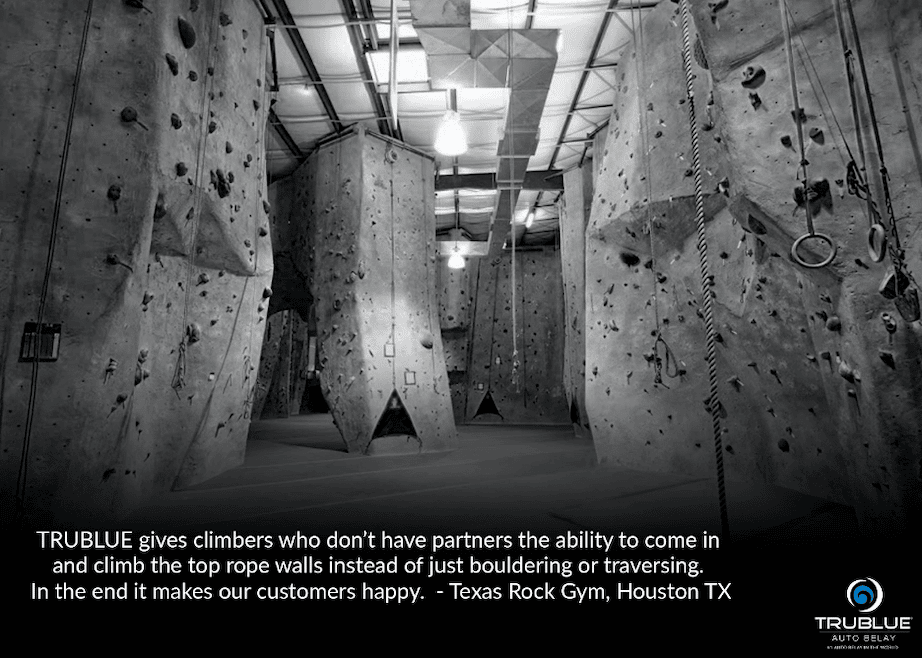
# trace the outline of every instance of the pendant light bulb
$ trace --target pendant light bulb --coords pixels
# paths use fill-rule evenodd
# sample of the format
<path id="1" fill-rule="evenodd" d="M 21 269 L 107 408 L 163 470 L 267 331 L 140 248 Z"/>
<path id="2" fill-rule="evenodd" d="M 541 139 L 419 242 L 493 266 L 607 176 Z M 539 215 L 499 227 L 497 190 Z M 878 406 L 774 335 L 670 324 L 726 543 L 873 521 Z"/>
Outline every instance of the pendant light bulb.
<path id="1" fill-rule="evenodd" d="M 457 156 L 466 152 L 468 148 L 467 138 L 458 112 L 453 110 L 447 110 L 438 127 L 434 146 L 436 151 L 441 154 L 447 156 Z"/>
<path id="2" fill-rule="evenodd" d="M 450 269 L 463 269 L 465 266 L 465 260 L 456 247 L 454 251 L 449 258 L 447 264 Z"/>

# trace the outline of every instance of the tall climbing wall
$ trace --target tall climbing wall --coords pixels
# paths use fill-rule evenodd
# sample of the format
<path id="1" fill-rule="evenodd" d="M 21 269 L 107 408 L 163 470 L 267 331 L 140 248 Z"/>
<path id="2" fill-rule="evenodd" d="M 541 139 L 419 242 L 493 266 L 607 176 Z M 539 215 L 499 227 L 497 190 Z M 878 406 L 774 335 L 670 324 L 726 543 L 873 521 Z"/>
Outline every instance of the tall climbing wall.
<path id="1" fill-rule="evenodd" d="M 511 252 L 492 258 L 479 259 L 477 264 L 474 321 L 470 341 L 470 360 L 466 414 L 467 422 L 569 424 L 568 406 L 563 383 L 563 299 L 560 255 L 557 249 L 546 248 L 538 250 L 518 251 L 516 255 L 516 291 L 513 295 Z M 513 299 L 516 305 L 515 346 L 513 339 Z M 518 348 L 518 367 L 514 367 L 513 351 Z"/>
<path id="2" fill-rule="evenodd" d="M 294 188 L 292 246 L 296 270 L 308 273 L 317 323 L 321 384 L 335 421 L 350 451 L 368 453 L 437 451 L 455 448 L 457 441 L 439 323 L 434 222 L 434 168 L 430 158 L 394 142 L 360 130 L 320 147 L 293 175 Z"/>
<path id="3" fill-rule="evenodd" d="M 441 331 L 450 386 L 453 410 L 456 423 L 464 423 L 468 384 L 467 372 L 470 350 L 470 341 L 474 292 L 472 272 L 477 275 L 476 259 L 469 259 L 463 269 L 452 269 L 447 266 L 447 259 L 441 259 L 438 274 L 439 311 Z"/>
<path id="4" fill-rule="evenodd" d="M 584 331 L 585 327 L 585 275 L 586 269 L 585 246 L 585 234 L 593 197 L 594 165 L 591 160 L 582 166 L 564 173 L 564 201 L 561 205 L 560 216 L 560 232 L 564 303 L 564 324 L 565 340 L 564 363 L 564 383 L 570 411 L 570 418 L 576 431 L 581 434 L 590 427 L 585 409 L 585 367 L 586 357 Z"/>
<path id="5" fill-rule="evenodd" d="M 295 311 L 277 311 L 269 316 L 264 336 L 256 389 L 252 407 L 253 419 L 268 418 L 283 418 L 299 414 L 308 376 L 309 337 L 308 323 L 304 322 Z"/>
<path id="6" fill-rule="evenodd" d="M 0 332 L 0 434 L 4 521 L 9 520 L 17 492 L 23 495 L 27 523 L 39 524 L 76 516 L 117 516 L 150 493 L 199 482 L 242 462 L 272 269 L 264 179 L 265 89 L 262 85 L 266 58 L 262 20 L 252 4 L 168 0 L 144 9 L 120 2 L 2 3 L 3 77 L 6 89 L 0 103 L 16 129 L 6 131 L 0 162 L 4 194 L 0 195 L 0 240 L 8 257 L 0 260 L 0 306 L 5 310 Z"/>
<path id="7" fill-rule="evenodd" d="M 693 3 L 699 38 L 692 34 L 698 127 L 701 137 L 709 259 L 713 278 L 720 407 L 726 477 L 760 479 L 854 506 L 866 530 L 902 533 L 919 512 L 920 445 L 919 325 L 903 321 L 891 302 L 877 293 L 888 264 L 874 264 L 867 255 L 865 203 L 846 191 L 847 141 L 857 151 L 843 57 L 831 0 L 789 3 L 793 28 L 793 58 L 797 77 L 816 230 L 831 235 L 839 254 L 829 267 L 810 270 L 791 261 L 791 245 L 806 229 L 806 208 L 794 198 L 800 159 L 779 4 L 732 0 L 725 3 Z M 709 406 L 697 249 L 694 234 L 690 151 L 680 52 L 682 22 L 675 5 L 663 2 L 644 22 L 646 71 L 639 100 L 632 80 L 635 60 L 626 52 L 620 66 L 625 78 L 606 146 L 587 241 L 587 403 L 599 457 L 630 466 L 695 473 L 713 473 L 713 440 Z M 911 2 L 854 3 L 862 36 L 908 266 L 919 271 L 918 235 L 920 160 L 914 137 L 922 99 L 915 91 L 918 77 L 910 68 L 922 46 L 913 36 L 921 10 Z M 657 314 L 664 342 L 655 342 Z M 662 384 L 655 381 L 656 362 L 662 365 Z M 642 135 L 651 153 L 644 159 Z"/>

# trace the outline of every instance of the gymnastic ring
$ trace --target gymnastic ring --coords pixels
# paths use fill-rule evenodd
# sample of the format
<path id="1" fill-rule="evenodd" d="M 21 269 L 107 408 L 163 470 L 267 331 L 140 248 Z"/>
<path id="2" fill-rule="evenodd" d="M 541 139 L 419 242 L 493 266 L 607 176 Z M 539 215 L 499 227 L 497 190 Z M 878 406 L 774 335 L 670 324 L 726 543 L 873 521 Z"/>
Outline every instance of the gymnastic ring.
<path id="1" fill-rule="evenodd" d="M 808 233 L 798 238 L 793 244 L 791 250 L 791 255 L 795 262 L 804 267 L 813 269 L 823 267 L 831 263 L 834 259 L 837 253 L 837 247 L 831 238 L 825 234 L 817 233 L 812 234 Z M 812 263 L 806 261 L 799 255 L 799 249 L 802 243 L 808 239 L 817 239 L 827 243 L 830 246 L 831 250 L 828 256 L 820 262 Z"/>
<path id="2" fill-rule="evenodd" d="M 887 238 L 886 228 L 881 223 L 875 223 L 871 225 L 868 234 L 868 253 L 873 262 L 878 263 L 884 259 L 886 254 Z"/>

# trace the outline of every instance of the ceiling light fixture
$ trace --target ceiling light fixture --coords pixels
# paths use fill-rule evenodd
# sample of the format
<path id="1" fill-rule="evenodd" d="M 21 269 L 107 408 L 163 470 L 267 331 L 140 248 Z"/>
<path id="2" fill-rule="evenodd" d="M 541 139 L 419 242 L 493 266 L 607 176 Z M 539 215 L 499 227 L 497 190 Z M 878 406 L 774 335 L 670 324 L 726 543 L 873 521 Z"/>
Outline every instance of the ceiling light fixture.
<path id="1" fill-rule="evenodd" d="M 450 269 L 463 269 L 465 266 L 465 260 L 461 254 L 457 245 L 456 245 L 453 252 L 449 258 L 447 264 Z"/>
<path id="2" fill-rule="evenodd" d="M 438 127 L 434 146 L 436 151 L 441 154 L 447 156 L 456 156 L 464 154 L 468 148 L 467 137 L 461 122 L 459 112 L 452 110 L 447 110 Z"/>
<path id="3" fill-rule="evenodd" d="M 526 229 L 531 228 L 535 218 L 535 211 L 533 210 L 528 213 L 525 221 L 525 225 Z"/>

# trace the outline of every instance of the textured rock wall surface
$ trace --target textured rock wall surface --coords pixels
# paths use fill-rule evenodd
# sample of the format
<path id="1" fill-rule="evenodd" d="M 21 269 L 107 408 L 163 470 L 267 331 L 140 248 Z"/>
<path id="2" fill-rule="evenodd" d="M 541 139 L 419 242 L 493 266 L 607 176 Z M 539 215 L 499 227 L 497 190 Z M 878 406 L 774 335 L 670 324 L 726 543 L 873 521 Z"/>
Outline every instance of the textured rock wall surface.
<path id="1" fill-rule="evenodd" d="M 586 271 L 585 242 L 586 226 L 591 212 L 594 178 L 594 162 L 590 161 L 583 166 L 564 173 L 564 202 L 561 206 L 561 226 L 560 230 L 565 322 L 564 383 L 572 421 L 577 432 L 581 434 L 590 427 L 585 409 L 585 375 L 586 351 L 584 334 L 585 320 L 585 275 Z"/>
<path id="2" fill-rule="evenodd" d="M 474 296 L 474 289 L 472 285 L 472 272 L 476 275 L 476 259 L 468 259 L 464 269 L 452 269 L 447 267 L 447 259 L 442 259 L 438 269 L 439 289 L 439 310 L 442 338 L 451 392 L 453 410 L 456 423 L 464 423 L 465 417 L 468 382 L 467 371 L 470 352 L 470 342 Z"/>
<path id="3" fill-rule="evenodd" d="M 715 289 L 719 394 L 725 414 L 724 459 L 728 478 L 758 478 L 854 506 L 867 530 L 899 533 L 919 511 L 920 437 L 919 325 L 906 323 L 876 290 L 887 268 L 867 258 L 865 205 L 840 186 L 848 159 L 843 139 L 857 152 L 843 58 L 831 2 L 789 2 L 795 28 L 794 54 L 811 180 L 827 179 L 831 189 L 815 216 L 817 230 L 829 234 L 839 247 L 838 258 L 826 269 L 807 269 L 794 264 L 789 255 L 792 242 L 805 231 L 805 210 L 794 201 L 799 159 L 781 18 L 777 4 L 734 0 L 714 13 L 702 2 L 693 7 L 708 71 L 695 64 L 697 109 L 706 175 L 708 248 Z M 630 52 L 621 60 L 627 83 L 615 112 L 597 187 L 587 242 L 587 402 L 599 457 L 630 466 L 697 473 L 713 472 L 712 431 L 706 404 L 707 386 L 691 181 L 683 175 L 690 161 L 680 56 L 681 20 L 673 3 L 663 3 L 645 20 L 647 80 L 654 82 L 637 103 Z M 920 268 L 918 245 L 920 160 L 914 138 L 921 102 L 912 68 L 922 46 L 914 35 L 922 11 L 914 2 L 855 3 L 908 265 L 913 272 Z M 653 327 L 657 310 L 676 364 L 661 386 L 653 382 Z M 625 135 L 635 135 L 642 112 L 653 119 L 645 131 L 651 147 L 648 169 L 638 143 L 625 142 Z M 766 77 L 755 87 L 742 85 L 747 67 L 763 67 Z M 654 213 L 654 263 L 650 266 L 649 236 L 644 234 L 647 213 Z M 728 206 L 714 188 L 725 175 L 729 184 Z M 880 318 L 885 311 L 897 320 L 892 335 Z"/>
<path id="4" fill-rule="evenodd" d="M 199 482 L 242 462 L 263 329 L 264 293 L 272 273 L 263 162 L 265 48 L 261 18 L 253 5 L 227 2 L 195 3 L 173 0 L 146 11 L 118 2 L 94 3 L 84 40 L 86 3 L 1 2 L 2 75 L 7 87 L 0 103 L 17 128 L 3 130 L 0 158 L 4 193 L 0 199 L 0 239 L 9 257 L 0 261 L 0 302 L 5 320 L 0 327 L 0 432 L 4 517 L 12 504 L 27 438 L 25 510 L 35 524 L 81 516 L 118 516 L 149 493 Z M 62 325 L 58 360 L 35 364 L 18 360 L 24 324 L 38 320 L 41 307 L 43 322 Z"/>
<path id="5" fill-rule="evenodd" d="M 516 294 L 512 289 L 512 259 L 509 253 L 490 259 L 478 259 L 476 277 L 474 319 L 470 340 L 469 383 L 465 414 L 467 422 L 546 423 L 568 423 L 569 414 L 563 382 L 563 299 L 560 257 L 556 249 L 518 251 L 516 255 Z M 519 366 L 514 370 L 512 307 L 514 298 L 516 306 L 516 340 Z M 491 397 L 499 414 L 477 415 L 487 394 Z"/>
<path id="6" fill-rule="evenodd" d="M 369 453 L 401 451 L 436 451 L 454 448 L 457 441 L 439 322 L 434 225 L 434 171 L 430 159 L 375 135 L 358 132 L 317 150 L 293 175 L 292 232 L 293 267 L 309 276 L 317 324 L 322 386 L 337 425 L 350 451 Z M 374 432 L 395 390 L 417 433 L 411 440 L 405 436 L 374 438 Z"/>

